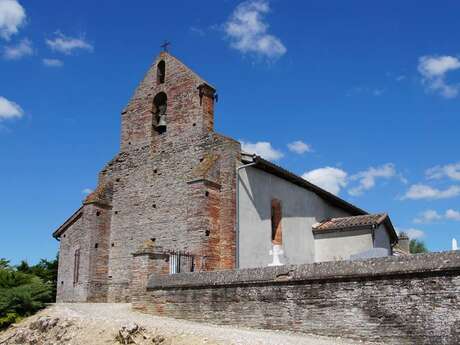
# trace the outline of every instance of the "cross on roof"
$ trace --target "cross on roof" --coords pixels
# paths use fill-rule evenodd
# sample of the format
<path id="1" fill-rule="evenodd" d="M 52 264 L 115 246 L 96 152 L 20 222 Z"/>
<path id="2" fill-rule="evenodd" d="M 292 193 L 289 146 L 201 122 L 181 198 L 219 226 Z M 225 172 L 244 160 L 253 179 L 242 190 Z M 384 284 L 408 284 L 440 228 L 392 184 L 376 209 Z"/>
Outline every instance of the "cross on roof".
<path id="1" fill-rule="evenodd" d="M 163 44 L 159 47 L 163 48 L 163 51 L 168 52 L 168 48 L 171 44 L 171 42 L 170 42 L 166 40 L 165 40 Z"/>

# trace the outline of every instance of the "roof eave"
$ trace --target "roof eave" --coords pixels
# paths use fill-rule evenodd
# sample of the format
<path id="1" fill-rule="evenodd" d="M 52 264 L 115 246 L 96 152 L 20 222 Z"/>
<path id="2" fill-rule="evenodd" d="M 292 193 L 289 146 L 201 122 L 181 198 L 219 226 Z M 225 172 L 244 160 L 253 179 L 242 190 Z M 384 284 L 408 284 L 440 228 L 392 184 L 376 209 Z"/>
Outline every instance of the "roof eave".
<path id="1" fill-rule="evenodd" d="M 311 183 L 299 176 L 256 155 L 253 158 L 252 162 L 256 163 L 255 167 L 275 175 L 289 181 L 313 192 L 320 196 L 324 199 L 332 204 L 340 207 L 350 212 L 354 215 L 367 215 L 367 212 L 346 201 L 327 191 Z"/>
<path id="2" fill-rule="evenodd" d="M 68 227 L 74 223 L 75 221 L 79 219 L 82 214 L 83 208 L 83 206 L 82 206 L 64 222 L 58 229 L 54 231 L 52 235 L 55 239 L 59 239 L 62 234 L 66 231 Z"/>
<path id="3" fill-rule="evenodd" d="M 398 241 L 398 236 L 396 231 L 394 227 L 388 214 L 386 214 L 386 216 L 383 222 L 387 227 L 389 230 L 390 237 L 392 238 L 392 244 L 396 244 Z"/>

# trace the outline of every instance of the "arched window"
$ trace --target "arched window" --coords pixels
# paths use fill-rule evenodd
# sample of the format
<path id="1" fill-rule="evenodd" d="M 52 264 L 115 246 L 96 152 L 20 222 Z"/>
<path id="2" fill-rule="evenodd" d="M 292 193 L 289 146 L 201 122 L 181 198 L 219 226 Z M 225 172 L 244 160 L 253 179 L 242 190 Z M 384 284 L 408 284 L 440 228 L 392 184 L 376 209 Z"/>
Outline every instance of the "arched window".
<path id="1" fill-rule="evenodd" d="M 153 106 L 153 112 L 154 116 L 153 120 L 153 124 L 160 133 L 163 133 L 166 129 L 167 123 L 166 119 L 167 113 L 167 96 L 164 92 L 160 92 L 154 97 Z"/>
<path id="2" fill-rule="evenodd" d="M 162 60 L 158 63 L 157 68 L 157 84 L 161 84 L 164 83 L 165 79 L 165 62 L 166 61 Z"/>

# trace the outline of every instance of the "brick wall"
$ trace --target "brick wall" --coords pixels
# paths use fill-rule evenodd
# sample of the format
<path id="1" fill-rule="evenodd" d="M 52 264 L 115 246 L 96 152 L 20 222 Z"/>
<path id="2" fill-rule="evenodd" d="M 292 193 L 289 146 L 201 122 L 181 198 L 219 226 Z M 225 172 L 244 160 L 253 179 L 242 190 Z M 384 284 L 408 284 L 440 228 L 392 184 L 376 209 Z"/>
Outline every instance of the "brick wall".
<path id="1" fill-rule="evenodd" d="M 346 337 L 366 341 L 382 341 L 388 344 L 421 344 L 452 345 L 460 343 L 460 252 L 382 258 L 356 262 L 333 262 L 316 264 L 230 271 L 183 274 L 168 276 L 152 276 L 146 296 L 133 304 L 134 308 L 158 315 L 214 323 L 314 333 L 322 335 Z"/>
<path id="2" fill-rule="evenodd" d="M 235 268 L 235 192 L 236 168 L 240 161 L 240 143 L 214 132 L 214 88 L 179 61 L 167 53 L 162 52 L 154 62 L 122 113 L 121 150 L 101 171 L 97 188 L 86 200 L 83 210 L 85 224 L 70 224 L 65 233 L 71 234 L 72 241 L 62 240 L 60 264 L 66 272 L 73 266 L 68 250 L 81 244 L 85 249 L 81 257 L 88 273 L 83 275 L 85 292 L 79 293 L 74 288 L 60 294 L 62 301 L 81 300 L 119 302 L 131 301 L 134 280 L 139 282 L 137 268 L 151 274 L 152 266 L 133 256 L 146 241 L 152 240 L 167 251 L 186 252 L 196 257 L 201 269 L 209 270 Z M 167 98 L 166 131 L 160 131 L 156 128 L 157 118 L 154 100 L 159 93 L 165 93 Z M 161 60 L 165 63 L 165 83 L 159 83 L 157 79 L 157 66 Z M 64 284 L 68 284 L 69 275 L 62 274 Z"/>

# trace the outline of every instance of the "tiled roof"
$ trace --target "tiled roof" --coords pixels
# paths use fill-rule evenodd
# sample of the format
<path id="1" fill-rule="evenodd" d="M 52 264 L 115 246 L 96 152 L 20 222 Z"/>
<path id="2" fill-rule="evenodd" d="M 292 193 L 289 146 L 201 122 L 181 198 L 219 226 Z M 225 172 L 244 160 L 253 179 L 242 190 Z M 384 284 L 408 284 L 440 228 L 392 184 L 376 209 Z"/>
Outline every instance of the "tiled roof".
<path id="1" fill-rule="evenodd" d="M 313 228 L 315 231 L 328 230 L 339 230 L 359 228 L 375 226 L 379 225 L 387 219 L 388 215 L 385 213 L 381 214 L 374 214 L 353 216 L 336 218 L 329 219 L 322 222 L 314 225 Z"/>

